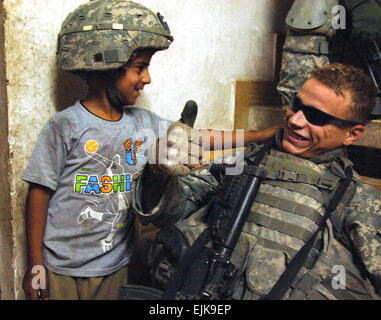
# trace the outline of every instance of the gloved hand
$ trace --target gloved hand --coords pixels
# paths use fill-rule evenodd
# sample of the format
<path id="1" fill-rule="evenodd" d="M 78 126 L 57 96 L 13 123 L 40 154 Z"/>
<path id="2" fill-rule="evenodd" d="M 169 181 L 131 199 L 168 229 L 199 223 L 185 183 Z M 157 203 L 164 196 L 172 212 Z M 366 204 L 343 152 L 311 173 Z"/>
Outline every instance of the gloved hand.
<path id="1" fill-rule="evenodd" d="M 197 129 L 192 129 L 197 115 L 197 104 L 193 101 L 188 101 L 185 106 L 181 115 L 181 119 L 171 124 L 166 133 L 152 144 L 150 151 L 149 162 L 152 169 L 155 172 L 170 176 L 184 176 L 190 173 L 191 169 L 200 165 L 203 155 L 203 140 L 202 135 Z"/>
<path id="2" fill-rule="evenodd" d="M 351 13 L 352 24 L 351 37 L 353 41 L 363 42 L 364 41 L 371 41 L 377 39 L 381 39 L 381 8 L 375 0 L 346 0 Z"/>

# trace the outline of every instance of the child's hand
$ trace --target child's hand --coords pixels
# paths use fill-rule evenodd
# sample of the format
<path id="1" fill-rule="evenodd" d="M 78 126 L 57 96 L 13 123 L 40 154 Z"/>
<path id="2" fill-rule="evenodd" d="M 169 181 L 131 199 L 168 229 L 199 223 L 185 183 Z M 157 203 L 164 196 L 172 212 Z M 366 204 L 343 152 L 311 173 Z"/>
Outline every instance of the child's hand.
<path id="1" fill-rule="evenodd" d="M 23 280 L 23 288 L 26 295 L 27 299 L 32 300 L 48 300 L 49 293 L 48 290 L 48 278 L 46 270 L 42 265 L 37 265 L 30 267 L 29 265 Z"/>

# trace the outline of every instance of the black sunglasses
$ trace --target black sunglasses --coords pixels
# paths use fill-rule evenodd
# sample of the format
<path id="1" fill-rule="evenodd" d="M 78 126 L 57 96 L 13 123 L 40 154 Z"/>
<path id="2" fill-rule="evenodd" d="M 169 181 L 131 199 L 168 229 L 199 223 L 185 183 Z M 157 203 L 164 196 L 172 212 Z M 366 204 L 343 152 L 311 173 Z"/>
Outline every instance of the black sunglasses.
<path id="1" fill-rule="evenodd" d="M 322 111 L 312 106 L 304 105 L 300 98 L 295 94 L 291 98 L 291 110 L 295 113 L 301 109 L 307 121 L 313 125 L 322 126 L 326 125 L 329 122 L 334 120 L 346 125 L 354 126 L 355 125 L 363 125 L 363 123 L 338 118 Z"/>

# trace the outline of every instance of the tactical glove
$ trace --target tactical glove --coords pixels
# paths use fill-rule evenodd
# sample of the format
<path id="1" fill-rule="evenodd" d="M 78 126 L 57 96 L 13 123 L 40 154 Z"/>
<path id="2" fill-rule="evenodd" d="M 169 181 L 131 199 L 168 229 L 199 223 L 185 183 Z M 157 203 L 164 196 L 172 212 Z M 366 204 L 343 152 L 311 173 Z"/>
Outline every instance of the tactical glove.
<path id="1" fill-rule="evenodd" d="M 366 41 L 370 41 L 381 38 L 381 8 L 378 3 L 374 0 L 346 0 L 348 6 L 351 12 L 352 25 L 351 36 L 352 40 L 360 42 Z"/>
<path id="2" fill-rule="evenodd" d="M 196 103 L 192 101 L 188 101 L 183 110 L 181 119 L 171 124 L 166 133 L 155 141 L 151 147 L 149 161 L 150 165 L 154 172 L 170 176 L 184 176 L 189 174 L 192 168 L 200 165 L 203 155 L 203 141 L 202 134 L 197 130 L 192 128 L 197 114 L 197 107 Z"/>

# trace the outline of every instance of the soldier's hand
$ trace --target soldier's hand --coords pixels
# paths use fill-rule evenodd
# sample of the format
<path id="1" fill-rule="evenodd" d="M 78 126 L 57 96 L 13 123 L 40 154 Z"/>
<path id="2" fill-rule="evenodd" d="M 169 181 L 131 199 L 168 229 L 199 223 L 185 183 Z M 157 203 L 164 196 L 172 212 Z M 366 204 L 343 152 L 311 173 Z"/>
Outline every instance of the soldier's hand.
<path id="1" fill-rule="evenodd" d="M 180 120 L 173 123 L 168 129 L 165 135 L 156 140 L 154 144 L 151 146 L 149 162 L 153 170 L 169 176 L 185 176 L 195 167 L 200 165 L 203 155 L 203 151 L 202 144 L 203 140 L 202 135 L 199 130 L 193 129 L 193 127 L 197 114 L 197 104 L 193 101 L 188 101 L 185 106 Z"/>
<path id="2" fill-rule="evenodd" d="M 351 37 L 352 41 L 360 42 L 376 40 L 376 39 L 381 40 L 381 8 L 375 0 L 366 0 L 361 3 L 357 5 L 358 1 L 352 0 L 347 0 L 351 13 L 352 24 Z"/>

